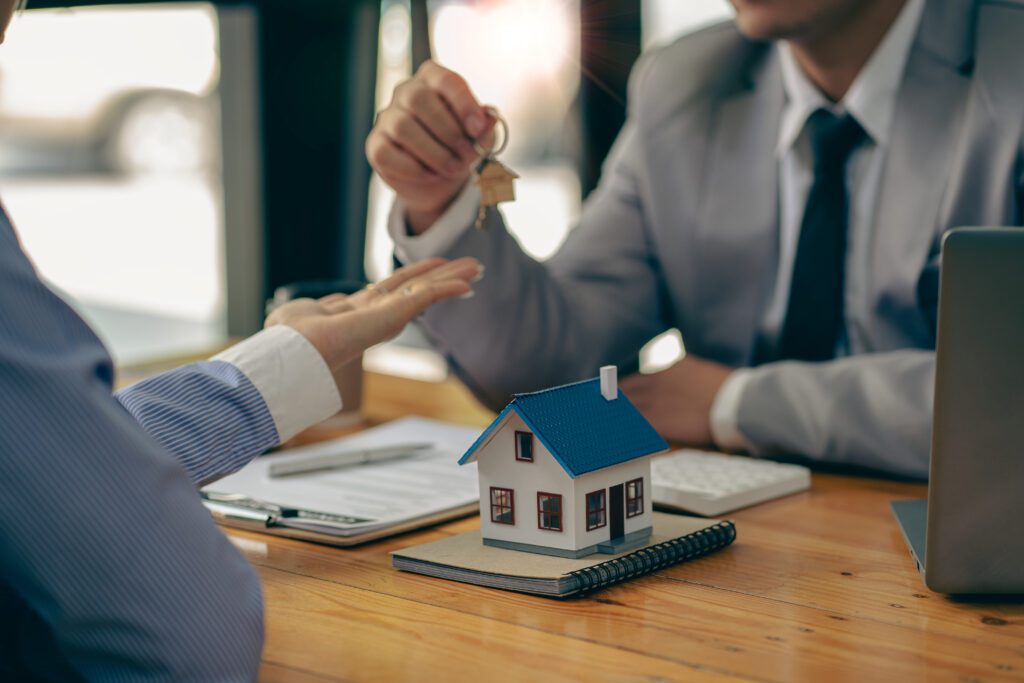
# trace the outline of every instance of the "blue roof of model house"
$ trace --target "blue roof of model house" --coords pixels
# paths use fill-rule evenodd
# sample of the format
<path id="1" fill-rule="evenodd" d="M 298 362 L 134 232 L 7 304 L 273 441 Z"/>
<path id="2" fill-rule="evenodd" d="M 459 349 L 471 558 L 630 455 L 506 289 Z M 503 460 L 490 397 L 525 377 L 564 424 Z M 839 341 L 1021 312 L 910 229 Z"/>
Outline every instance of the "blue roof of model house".
<path id="1" fill-rule="evenodd" d="M 485 444 L 511 411 L 515 411 L 570 476 L 574 477 L 666 450 L 668 445 L 620 390 L 616 400 L 606 400 L 601 393 L 600 379 L 589 380 L 532 393 L 518 394 L 458 461 L 460 465 L 469 462 L 479 447 Z"/>

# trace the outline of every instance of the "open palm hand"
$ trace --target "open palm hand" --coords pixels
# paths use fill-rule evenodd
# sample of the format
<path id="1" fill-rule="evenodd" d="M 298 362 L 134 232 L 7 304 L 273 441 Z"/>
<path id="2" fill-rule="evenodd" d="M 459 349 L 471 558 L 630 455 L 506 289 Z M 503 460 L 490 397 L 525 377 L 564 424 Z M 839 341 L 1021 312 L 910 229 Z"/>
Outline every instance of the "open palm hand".
<path id="1" fill-rule="evenodd" d="M 401 268 L 389 277 L 352 295 L 333 294 L 317 299 L 296 299 L 274 310 L 266 319 L 265 326 L 288 325 L 303 334 L 323 356 L 332 372 L 336 372 L 371 346 L 394 337 L 411 321 L 435 303 L 455 297 L 472 295 L 471 282 L 479 278 L 483 270 L 479 262 L 470 257 L 456 260 L 429 259 Z"/>

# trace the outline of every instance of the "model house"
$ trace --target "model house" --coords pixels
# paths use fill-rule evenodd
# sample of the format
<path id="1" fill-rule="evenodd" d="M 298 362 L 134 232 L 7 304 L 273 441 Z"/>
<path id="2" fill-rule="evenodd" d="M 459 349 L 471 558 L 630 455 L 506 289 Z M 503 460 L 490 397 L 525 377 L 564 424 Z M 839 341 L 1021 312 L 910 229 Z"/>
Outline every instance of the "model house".
<path id="1" fill-rule="evenodd" d="M 577 558 L 597 552 L 618 553 L 644 544 L 651 534 L 650 456 L 667 449 L 667 444 L 618 388 L 615 366 L 602 367 L 600 378 L 516 396 L 464 455 L 458 463 L 478 462 L 483 543 L 493 546 Z"/>

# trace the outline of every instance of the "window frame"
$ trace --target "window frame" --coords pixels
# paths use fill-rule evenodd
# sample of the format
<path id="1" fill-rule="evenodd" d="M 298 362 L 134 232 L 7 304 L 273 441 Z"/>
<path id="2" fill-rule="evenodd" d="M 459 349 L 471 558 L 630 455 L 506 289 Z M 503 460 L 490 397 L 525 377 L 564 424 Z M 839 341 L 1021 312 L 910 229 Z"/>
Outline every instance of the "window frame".
<path id="1" fill-rule="evenodd" d="M 491 512 L 490 517 L 492 523 L 513 526 L 515 525 L 515 489 L 491 486 L 490 489 L 489 503 Z M 508 494 L 508 506 L 496 504 L 494 496 L 496 492 Z M 503 514 L 506 507 L 510 516 L 510 521 L 501 520 L 496 518 L 495 509 L 499 508 L 502 512 L 498 514 Z"/>
<path id="2" fill-rule="evenodd" d="M 531 431 L 515 430 L 515 457 L 517 462 L 527 462 L 531 463 L 535 462 L 535 436 Z M 530 440 L 530 457 L 528 458 L 521 457 L 521 447 L 520 436 L 522 435 L 529 436 Z"/>
<path id="3" fill-rule="evenodd" d="M 599 489 L 599 490 L 587 493 L 585 497 L 585 509 L 586 531 L 591 531 L 602 528 L 607 526 L 608 521 L 607 508 L 607 503 L 608 497 L 606 489 Z M 591 526 L 591 511 L 589 503 L 591 496 L 600 495 L 601 506 L 593 512 L 599 513 L 601 521 L 597 524 Z"/>
<path id="4" fill-rule="evenodd" d="M 564 512 L 563 495 L 555 493 L 538 491 L 537 496 L 537 524 L 539 530 L 562 532 L 564 531 Z M 559 523 L 558 527 L 542 525 L 542 520 L 545 513 L 551 517 L 552 513 L 544 511 L 542 507 L 542 497 L 546 497 L 558 500 L 558 509 L 557 518 Z"/>
<path id="5" fill-rule="evenodd" d="M 636 479 L 630 480 L 625 483 L 625 500 L 626 518 L 631 518 L 639 516 L 644 513 L 644 479 L 641 477 Z M 630 485 L 636 484 L 636 491 L 638 495 L 630 496 Z M 630 513 L 630 502 L 638 503 L 637 511 Z"/>

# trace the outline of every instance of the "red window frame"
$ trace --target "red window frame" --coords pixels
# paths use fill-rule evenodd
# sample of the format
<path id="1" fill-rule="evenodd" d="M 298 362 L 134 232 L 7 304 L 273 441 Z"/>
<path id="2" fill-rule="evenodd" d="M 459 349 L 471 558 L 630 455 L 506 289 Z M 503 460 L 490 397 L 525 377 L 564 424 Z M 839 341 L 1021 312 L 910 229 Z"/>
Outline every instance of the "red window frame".
<path id="1" fill-rule="evenodd" d="M 607 496 L 605 488 L 586 494 L 585 501 L 586 530 L 589 531 L 601 528 L 607 526 Z M 590 501 L 593 496 L 600 496 L 600 506 L 593 509 L 591 509 Z M 592 524 L 591 516 L 593 514 L 598 515 L 599 522 Z"/>
<path id="2" fill-rule="evenodd" d="M 534 462 L 535 442 L 534 434 L 532 432 L 516 430 L 515 433 L 515 440 L 516 460 L 522 462 Z M 528 436 L 530 441 L 530 453 L 529 457 L 522 457 L 521 450 L 521 436 Z"/>
<path id="3" fill-rule="evenodd" d="M 626 482 L 625 489 L 626 517 L 629 518 L 641 515 L 644 511 L 644 503 L 643 478 L 639 478 Z"/>
<path id="4" fill-rule="evenodd" d="M 515 513 L 514 490 L 512 489 L 497 487 L 490 487 L 491 522 L 496 524 L 515 525 Z M 507 512 L 510 517 L 507 521 L 498 518 Z M 495 494 L 499 495 L 496 503 Z"/>
<path id="5" fill-rule="evenodd" d="M 538 529 L 545 530 L 563 532 L 564 508 L 562 503 L 563 495 L 546 492 L 537 492 Z M 548 499 L 557 501 L 557 512 L 544 511 L 542 500 Z M 546 526 L 542 523 L 545 515 L 547 515 L 552 522 L 557 521 L 557 526 L 553 524 Z"/>

